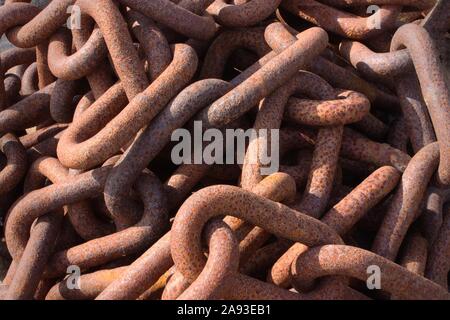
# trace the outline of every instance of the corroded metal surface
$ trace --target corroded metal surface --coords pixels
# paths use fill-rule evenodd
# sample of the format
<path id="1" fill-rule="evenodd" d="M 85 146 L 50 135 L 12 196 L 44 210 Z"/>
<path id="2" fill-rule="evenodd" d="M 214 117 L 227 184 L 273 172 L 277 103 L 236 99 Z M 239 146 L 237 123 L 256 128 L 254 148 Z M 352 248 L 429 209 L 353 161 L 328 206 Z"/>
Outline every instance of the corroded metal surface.
<path id="1" fill-rule="evenodd" d="M 0 299 L 70 300 L 169 299 L 193 300 L 226 299 L 340 300 L 394 299 L 449 299 L 448 276 L 450 269 L 450 118 L 448 71 L 448 33 L 450 26 L 450 2 L 442 0 L 115 0 L 53 0 L 45 6 L 26 1 L 8 0 L 0 5 L 0 223 L 6 247 L 0 247 L 1 273 Z M 373 291 L 368 282 L 371 269 L 378 267 L 382 286 Z"/>

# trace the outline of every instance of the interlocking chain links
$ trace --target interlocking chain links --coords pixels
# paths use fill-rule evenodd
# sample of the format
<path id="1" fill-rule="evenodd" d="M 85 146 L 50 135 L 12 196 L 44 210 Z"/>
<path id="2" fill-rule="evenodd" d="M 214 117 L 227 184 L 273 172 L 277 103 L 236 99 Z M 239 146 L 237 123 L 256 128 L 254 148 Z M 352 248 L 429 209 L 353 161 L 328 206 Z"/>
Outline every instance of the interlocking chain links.
<path id="1" fill-rule="evenodd" d="M 106 56 L 107 52 L 107 48 L 102 34 L 98 28 L 95 28 L 89 38 L 83 46 L 73 54 L 71 54 L 71 33 L 66 29 L 62 28 L 53 34 L 49 41 L 48 54 L 48 62 L 50 70 L 56 77 L 65 80 L 76 80 L 92 73 L 95 69 L 102 61 Z"/>
<path id="2" fill-rule="evenodd" d="M 445 79 L 443 66 L 433 42 L 427 31 L 423 27 L 412 24 L 406 24 L 398 29 L 394 35 L 391 45 L 391 51 L 397 50 L 402 45 L 407 47 L 413 61 L 420 84 L 421 91 L 429 112 L 436 133 L 436 137 L 440 145 L 440 159 L 438 171 L 438 181 L 442 184 L 448 186 L 450 183 L 450 157 L 449 153 L 450 147 L 448 144 L 450 132 L 449 122 L 450 118 L 450 114 L 449 110 L 450 106 L 448 87 Z"/>
<path id="3" fill-rule="evenodd" d="M 281 6 L 293 14 L 297 15 L 302 18 L 319 26 L 323 26 L 326 30 L 351 39 L 364 39 L 376 36 L 394 28 L 396 20 L 401 10 L 401 6 L 387 4 L 380 7 L 374 13 L 369 11 L 372 15 L 368 17 L 360 17 L 350 13 L 326 5 L 314 0 L 283 0 Z"/>
<path id="4" fill-rule="evenodd" d="M 367 275 L 367 267 L 371 265 L 376 265 L 386 272 L 383 275 L 385 282 L 384 286 L 387 291 L 400 297 L 412 299 L 430 299 L 447 300 L 449 295 L 447 290 L 430 280 L 415 274 L 405 268 L 371 252 L 366 250 L 354 247 L 342 245 L 328 245 L 320 247 L 320 246 L 309 250 L 299 256 L 293 265 L 293 276 L 295 282 L 300 288 L 318 277 L 329 274 L 336 274 L 347 275 L 358 278 L 364 281 Z"/>
<path id="5" fill-rule="evenodd" d="M 121 3 L 135 10 L 140 12 L 154 20 L 176 31 L 183 35 L 196 39 L 203 40 L 207 40 L 212 38 L 216 32 L 217 28 L 214 20 L 211 16 L 205 15 L 201 16 L 194 13 L 189 10 L 175 4 L 169 0 L 144 1 L 142 0 L 120 0 Z"/>
<path id="6" fill-rule="evenodd" d="M 301 241 L 313 245 L 326 242 L 337 243 L 343 241 L 333 230 L 317 220 L 295 211 L 285 206 L 263 198 L 238 188 L 230 186 L 212 186 L 195 193 L 181 207 L 176 216 L 172 230 L 171 252 L 175 262 L 178 268 L 183 268 L 183 275 L 189 279 L 194 280 L 203 267 L 205 260 L 201 248 L 199 233 L 196 228 L 202 229 L 205 222 L 215 216 L 219 216 L 226 212 L 233 212 L 238 217 L 260 226 L 272 233 L 295 241 Z M 276 223 L 273 219 L 281 219 L 284 223 Z M 186 255 L 187 251 L 191 254 Z"/>
<path id="7" fill-rule="evenodd" d="M 27 170 L 27 161 L 25 148 L 22 144 L 14 135 L 10 134 L 6 134 L 0 138 L 0 148 L 1 152 L 5 155 L 6 159 L 6 163 L 0 172 L 0 195 L 3 196 L 16 187 L 21 181 L 25 174 Z"/>
<path id="8" fill-rule="evenodd" d="M 160 110 L 190 81 L 197 67 L 197 58 L 195 52 L 189 45 L 177 44 L 173 48 L 174 58 L 172 62 L 154 82 L 132 100 L 127 106 L 123 108 L 126 98 L 122 92 L 126 92 L 122 81 L 113 86 L 76 121 L 74 126 L 70 126 L 61 139 L 58 149 L 58 156 L 63 164 L 71 168 L 86 169 L 96 166 L 115 154 L 123 146 L 131 140 L 141 128 L 157 115 Z M 111 115 L 111 120 L 103 118 L 103 109 L 112 109 L 112 107 L 124 109 Z M 111 141 L 115 141 L 115 146 L 111 145 Z M 101 122 L 94 120 L 100 118 Z"/>
<path id="9" fill-rule="evenodd" d="M 170 142 L 170 138 L 173 131 L 181 127 L 193 116 L 200 110 L 211 103 L 231 89 L 231 85 L 224 81 L 216 79 L 208 79 L 196 82 L 188 86 L 183 90 L 161 111 L 147 128 L 138 134 L 133 144 L 115 167 L 109 176 L 105 188 L 105 201 L 108 208 L 114 217 L 119 221 L 124 214 L 123 212 L 132 206 L 130 204 L 131 199 L 127 195 L 129 188 L 149 162 L 153 160 L 163 149 Z"/>
<path id="10" fill-rule="evenodd" d="M 219 0 L 214 2 L 208 7 L 207 12 L 211 14 L 219 24 L 228 27 L 242 27 L 254 25 L 264 20 L 272 14 L 280 4 L 281 0 L 251 0 L 241 4 L 235 5 L 228 4 L 226 0 Z"/>
<path id="11" fill-rule="evenodd" d="M 142 200 L 144 207 L 141 219 L 134 225 L 121 231 L 91 240 L 63 251 L 57 252 L 52 256 L 48 264 L 45 277 L 52 277 L 59 276 L 65 273 L 68 266 L 73 265 L 77 265 L 83 270 L 94 267 L 137 252 L 141 252 L 157 240 L 166 229 L 168 224 L 168 220 L 166 200 L 160 181 L 152 173 L 147 173 L 142 176 L 137 183 L 136 188 Z"/>
<path id="12" fill-rule="evenodd" d="M 56 0 L 42 9 L 32 4 L 8 0 L 0 9 L 0 34 L 10 40 L 9 49 L 0 51 L 0 218 L 5 226 L 6 247 L 13 259 L 0 289 L 0 299 L 374 299 L 448 299 L 449 243 L 448 182 L 448 86 L 445 73 L 445 42 L 450 24 L 448 0 L 355 0 L 232 0 L 151 0 Z M 234 163 L 199 163 L 191 150 L 181 165 L 172 158 L 175 143 L 172 135 L 180 129 L 195 139 L 188 144 L 204 152 L 210 130 L 225 137 L 227 130 L 271 131 L 231 150 Z M 353 286 L 352 277 L 367 282 L 369 268 L 380 267 L 382 295 Z M 74 288 L 67 273 L 70 267 L 80 271 L 81 288 Z M 261 157 L 274 146 L 269 164 Z M 203 128 L 196 138 L 198 120 Z M 305 27 L 304 19 L 318 27 Z"/>

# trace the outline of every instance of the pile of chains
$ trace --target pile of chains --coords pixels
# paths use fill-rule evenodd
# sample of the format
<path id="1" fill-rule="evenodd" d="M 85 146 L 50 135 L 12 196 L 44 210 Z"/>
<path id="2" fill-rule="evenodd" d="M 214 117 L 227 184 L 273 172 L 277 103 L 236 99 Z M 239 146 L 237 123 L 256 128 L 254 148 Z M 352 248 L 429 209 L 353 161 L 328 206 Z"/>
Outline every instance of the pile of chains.
<path id="1" fill-rule="evenodd" d="M 0 52 L 0 201 L 1 233 L 0 266 L 4 266 L 0 292 L 0 299 L 288 299 L 449 299 L 448 276 L 450 265 L 450 112 L 447 63 L 449 54 L 450 0 L 52 0 L 44 9 L 22 0 L 7 0 L 0 8 L 0 32 L 13 46 Z M 272 133 L 247 140 L 242 163 L 189 161 L 197 157 L 188 154 L 182 163 L 173 162 L 174 132 L 194 133 L 200 122 L 202 133 L 213 132 L 206 141 L 229 130 L 268 130 Z M 280 158 L 275 171 L 264 172 L 270 165 L 259 156 L 268 146 L 277 146 L 270 159 Z M 202 140 L 193 142 L 193 147 L 208 147 Z"/>

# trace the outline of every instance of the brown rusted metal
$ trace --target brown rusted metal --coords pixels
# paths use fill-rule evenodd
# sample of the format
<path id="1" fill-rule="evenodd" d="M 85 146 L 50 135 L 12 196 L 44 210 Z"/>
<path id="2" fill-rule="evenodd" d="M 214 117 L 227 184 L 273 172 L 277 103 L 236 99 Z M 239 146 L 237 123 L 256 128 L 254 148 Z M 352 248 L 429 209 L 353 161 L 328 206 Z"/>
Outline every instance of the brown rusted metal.
<path id="1" fill-rule="evenodd" d="M 78 289 L 71 289 L 68 285 L 68 280 L 57 283 L 49 290 L 45 298 L 47 300 L 90 300 L 95 298 L 100 293 L 113 281 L 121 275 L 125 271 L 127 267 L 125 266 L 112 269 L 106 269 L 82 275 L 78 281 L 84 285 Z"/>
<path id="2" fill-rule="evenodd" d="M 86 76 L 95 98 L 98 99 L 101 95 L 107 91 L 107 89 L 115 83 L 115 78 L 109 62 L 105 58 L 91 73 Z M 85 46 L 89 41 L 95 39 L 93 36 L 95 32 L 94 25 L 94 21 L 90 17 L 90 16 L 81 12 L 80 15 L 80 28 L 72 28 L 72 45 L 77 50 L 89 49 L 91 46 Z"/>
<path id="3" fill-rule="evenodd" d="M 423 97 L 428 108 L 434 127 L 437 139 L 440 145 L 440 157 L 438 173 L 438 181 L 444 185 L 450 185 L 450 162 L 448 153 L 450 149 L 448 145 L 450 140 L 448 136 L 450 132 L 449 126 L 450 120 L 449 105 L 449 96 L 448 89 L 444 75 L 444 70 L 432 39 L 424 28 L 414 24 L 408 24 L 399 28 L 392 39 L 391 50 L 394 51 L 403 45 L 407 47 L 413 61 L 419 80 Z"/>
<path id="4" fill-rule="evenodd" d="M 57 77 L 64 80 L 75 80 L 90 74 L 106 56 L 107 50 L 103 37 L 99 29 L 95 28 L 92 33 L 87 42 L 79 49 L 75 53 L 71 55 L 72 44 L 71 41 L 71 34 L 67 29 L 61 28 L 50 38 L 48 52 L 48 57 L 49 67 L 52 73 Z"/>
<path id="5" fill-rule="evenodd" d="M 333 88 L 321 78 L 311 73 L 301 71 L 295 77 L 266 98 L 260 103 L 258 113 L 253 126 L 254 130 L 265 129 L 279 129 L 283 118 L 285 107 L 290 96 L 294 94 L 303 94 L 314 97 L 331 98 L 335 98 L 335 93 Z M 251 189 L 263 178 L 259 171 L 261 167 L 258 152 L 267 142 L 267 148 L 270 149 L 270 134 L 267 132 L 267 137 L 262 135 L 249 143 L 243 165 L 241 180 L 241 186 L 245 189 Z"/>
<path id="6" fill-rule="evenodd" d="M 377 170 L 373 173 L 325 214 L 321 220 L 323 222 L 334 230 L 340 235 L 345 235 L 369 209 L 379 202 L 390 192 L 395 188 L 400 177 L 399 173 L 394 167 L 385 166 Z M 274 265 L 269 276 L 271 281 L 277 284 L 289 285 L 288 281 L 290 272 L 289 273 L 292 258 L 302 254 L 307 248 L 305 243 L 300 243 L 290 248 Z"/>
<path id="7" fill-rule="evenodd" d="M 172 59 L 172 54 L 167 40 L 152 20 L 144 15 L 137 11 L 129 10 L 127 13 L 127 21 L 131 26 L 131 30 L 138 40 L 144 51 L 147 58 L 149 79 L 154 80 L 169 66 Z"/>
<path id="8" fill-rule="evenodd" d="M 437 143 L 432 143 L 421 149 L 411 160 L 402 176 L 401 181 L 395 194 L 374 241 L 372 251 L 390 260 L 395 260 L 400 246 L 407 231 L 412 222 L 416 219 L 419 213 L 419 207 L 425 193 L 427 185 L 436 169 L 439 161 L 439 147 Z"/>
<path id="9" fill-rule="evenodd" d="M 30 234 L 30 238 L 23 253 L 7 292 L 4 298 L 6 300 L 15 300 L 30 299 L 33 297 L 46 266 L 47 261 L 53 250 L 59 232 L 62 219 L 62 211 L 55 211 L 43 216 L 37 219 Z"/>
<path id="10" fill-rule="evenodd" d="M 140 220 L 135 225 L 121 231 L 99 238 L 94 239 L 82 244 L 60 252 L 56 252 L 49 262 L 46 273 L 47 278 L 62 275 L 69 265 L 76 265 L 85 270 L 137 252 L 141 252 L 159 237 L 165 230 L 168 220 L 165 195 L 164 196 L 162 186 L 157 177 L 149 173 L 143 175 L 139 180 L 136 186 L 144 204 L 144 211 Z"/>
<path id="11" fill-rule="evenodd" d="M 130 100 L 145 89 L 148 85 L 148 80 L 133 44 L 132 40 L 125 21 L 118 8 L 111 0 L 99 0 L 93 1 L 77 0 L 76 5 L 80 7 L 80 10 L 93 18 L 99 27 L 111 57 L 115 69 L 121 81 L 123 87 L 128 99 Z"/>
<path id="12" fill-rule="evenodd" d="M 256 105 L 261 99 L 269 94 L 298 71 L 296 70 L 303 66 L 325 48 L 328 38 L 323 29 L 319 28 L 311 28 L 299 35 L 299 39 L 290 47 L 275 57 L 235 88 L 216 101 L 206 109 L 202 111 L 199 117 L 203 122 L 206 127 L 216 126 L 220 127 L 238 118 L 252 107 Z M 264 82 L 265 86 L 257 85 Z"/>
<path id="13" fill-rule="evenodd" d="M 76 81 L 70 81 L 59 79 L 55 81 L 55 87 L 54 92 L 51 96 L 50 101 L 50 112 L 52 119 L 59 123 L 68 123 L 72 122 L 73 110 L 73 101 L 78 89 L 79 85 Z"/>
<path id="14" fill-rule="evenodd" d="M 317 244 L 321 242 L 338 242 L 342 241 L 333 230 L 320 222 L 285 206 L 263 198 L 238 188 L 230 186 L 214 186 L 203 189 L 192 196 L 181 206 L 172 227 L 172 238 L 177 240 L 171 242 L 172 255 L 178 268 L 186 278 L 194 280 L 203 267 L 205 260 L 201 249 L 200 234 L 191 228 L 202 228 L 204 223 L 209 219 L 227 212 L 231 212 L 238 217 L 260 226 L 278 236 L 311 244 Z M 273 219 L 281 219 L 283 223 L 274 223 Z M 184 252 L 190 252 L 188 257 Z M 294 227 L 299 226 L 301 230 Z M 186 270 L 182 269 L 186 266 Z"/>
<path id="15" fill-rule="evenodd" d="M 214 40 L 209 47 L 204 59 L 200 75 L 201 79 L 214 78 L 221 78 L 223 75 L 226 63 L 231 54 L 238 48 L 245 48 L 255 53 L 262 58 L 270 49 L 264 40 L 264 28 L 259 27 L 257 28 L 245 28 L 237 30 L 232 30 L 223 32 L 218 36 Z"/>
<path id="16" fill-rule="evenodd" d="M 431 280 L 439 284 L 444 288 L 448 288 L 447 287 L 448 272 L 450 268 L 448 254 L 449 250 L 448 250 L 450 241 L 449 236 L 450 232 L 449 231 L 449 208 L 447 205 L 446 209 L 443 223 L 435 240 L 429 254 L 426 267 L 425 276 Z"/>
<path id="17" fill-rule="evenodd" d="M 0 112 L 0 132 L 12 132 L 32 127 L 37 125 L 43 121 L 48 120 L 50 116 L 49 106 L 50 102 L 50 98 L 56 83 L 52 83 L 44 88 L 32 94 L 6 109 Z"/>
<path id="18" fill-rule="evenodd" d="M 380 7 L 377 12 L 366 18 L 357 16 L 331 7 L 314 0 L 284 0 L 281 6 L 296 15 L 319 26 L 325 27 L 329 31 L 351 39 L 363 39 L 375 36 L 394 28 L 397 17 L 401 10 L 401 6 L 391 5 L 385 5 Z"/>
<path id="19" fill-rule="evenodd" d="M 159 112 L 180 89 L 184 87 L 193 75 L 197 66 L 197 58 L 192 48 L 183 44 L 178 44 L 173 47 L 174 58 L 169 67 L 146 89 L 128 104 L 119 114 L 110 121 L 106 119 L 94 126 L 91 119 L 98 118 L 98 114 L 102 115 L 104 107 L 110 109 L 111 104 L 120 108 L 126 100 L 123 95 L 122 82 L 112 87 L 76 121 L 77 127 L 70 126 L 58 146 L 58 156 L 64 165 L 78 169 L 87 169 L 99 164 L 115 154 L 124 145 L 129 142 L 138 131 Z M 111 146 L 110 141 L 115 141 L 115 146 Z M 108 110 L 114 115 L 114 110 Z M 109 92 L 111 97 L 106 96 Z"/>
<path id="20" fill-rule="evenodd" d="M 7 134 L 0 138 L 0 148 L 1 152 L 5 155 L 6 159 L 6 163 L 0 172 L 0 195 L 5 195 L 20 183 L 25 174 L 27 170 L 27 160 L 24 146 L 22 144 L 13 134 Z"/>
<path id="21" fill-rule="evenodd" d="M 389 292 L 405 299 L 432 299 L 447 300 L 449 295 L 447 291 L 435 283 L 408 270 L 388 260 L 369 251 L 355 247 L 339 245 L 325 245 L 327 246 L 318 247 L 311 249 L 299 256 L 292 266 L 292 270 L 295 281 L 300 287 L 313 280 L 324 275 L 337 274 L 355 277 L 364 281 L 367 274 L 367 267 L 371 265 L 376 265 L 386 272 L 382 273 L 385 281 L 384 289 Z"/>
<path id="22" fill-rule="evenodd" d="M 450 2 L 445 0 L 151 0 L 55 0 L 42 7 L 19 0 L 6 0 L 0 8 L 0 222 L 4 227 L 5 249 L 0 245 L 0 299 L 71 300 L 104 299 L 281 299 L 285 300 L 450 299 L 447 284 L 449 268 L 450 133 L 447 42 L 450 25 Z M 181 165 L 173 159 L 174 135 L 180 129 L 194 137 Z M 223 150 L 213 150 L 224 161 L 211 163 L 192 154 L 212 150 L 210 129 L 225 138 Z M 368 290 L 368 267 L 380 267 L 381 290 Z M 228 129 L 244 136 L 245 147 L 229 149 Z M 81 288 L 72 288 L 67 267 L 79 267 Z M 201 137 L 197 137 L 197 120 L 202 126 Z M 247 130 L 256 130 L 257 135 L 249 139 Z"/>
<path id="23" fill-rule="evenodd" d="M 272 14 L 281 2 L 281 0 L 271 0 L 267 1 L 255 0 L 247 1 L 241 4 L 237 4 L 233 5 L 224 0 L 214 1 L 208 8 L 207 12 L 211 14 L 219 24 L 228 27 L 242 27 L 254 25 L 263 20 Z"/>
<path id="24" fill-rule="evenodd" d="M 192 84 L 179 93 L 153 121 L 144 131 L 140 133 L 133 144 L 115 167 L 109 177 L 105 189 L 105 198 L 106 204 L 113 215 L 118 221 L 124 216 L 124 211 L 129 209 L 133 205 L 127 197 L 128 191 L 130 186 L 137 178 L 150 161 L 152 161 L 170 140 L 170 136 L 174 130 L 182 126 L 202 108 L 208 105 L 228 91 L 232 87 L 223 80 L 207 79 Z"/>
<path id="25" fill-rule="evenodd" d="M 161 23 L 186 36 L 201 40 L 207 40 L 214 36 L 216 30 L 216 26 L 211 16 L 199 16 L 180 6 L 175 4 L 169 0 L 146 1 L 138 0 L 121 0 L 120 2 L 137 11 L 141 12 L 156 21 Z"/>
<path id="26" fill-rule="evenodd" d="M 31 19 L 25 23 L 18 23 L 19 27 L 10 28 L 7 33 L 8 40 L 16 46 L 23 48 L 30 48 L 46 42 L 45 40 L 50 36 L 61 26 L 65 23 L 69 15 L 67 11 L 68 7 L 74 3 L 74 0 L 59 0 L 57 1 L 53 1 L 40 12 Z"/>

